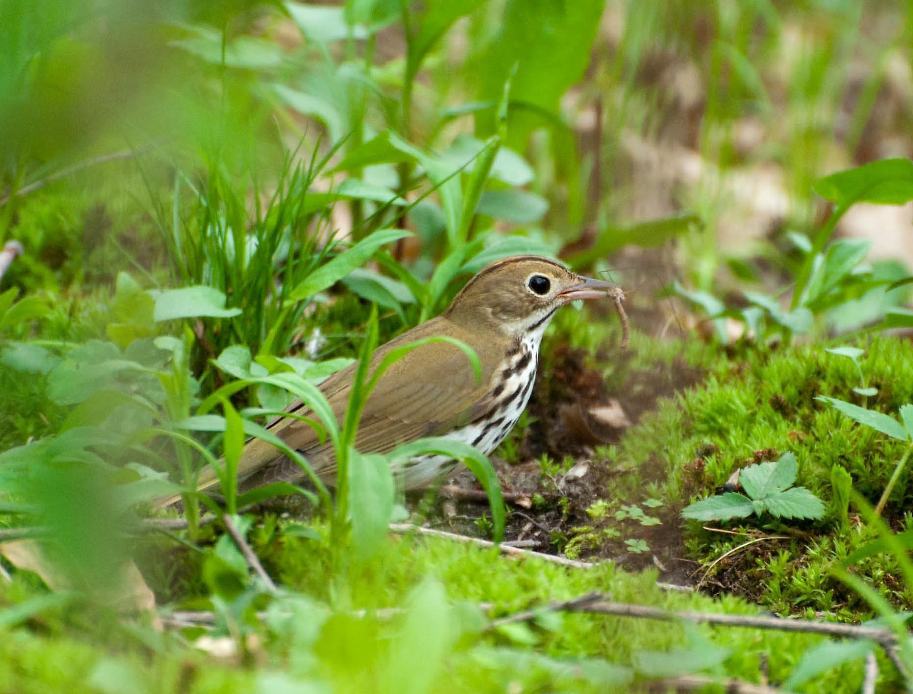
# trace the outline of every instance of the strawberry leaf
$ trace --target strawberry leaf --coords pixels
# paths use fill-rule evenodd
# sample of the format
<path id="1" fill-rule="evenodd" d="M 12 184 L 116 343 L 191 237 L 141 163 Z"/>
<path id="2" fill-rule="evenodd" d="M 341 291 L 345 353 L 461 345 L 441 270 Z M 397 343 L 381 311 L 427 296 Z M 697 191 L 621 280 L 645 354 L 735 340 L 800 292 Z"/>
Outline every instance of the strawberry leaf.
<path id="1" fill-rule="evenodd" d="M 791 519 L 821 519 L 825 512 L 825 507 L 821 500 L 806 488 L 802 487 L 795 487 L 790 489 L 776 493 L 763 499 L 762 502 L 768 512 L 778 518 Z"/>
<path id="2" fill-rule="evenodd" d="M 726 520 L 733 518 L 744 518 L 754 513 L 754 508 L 750 499 L 742 494 L 731 492 L 707 498 L 691 504 L 682 510 L 681 515 L 687 519 L 702 521 Z"/>
<path id="3" fill-rule="evenodd" d="M 741 470 L 739 474 L 739 481 L 743 488 L 752 499 L 763 499 L 770 495 L 784 490 L 794 483 L 797 475 L 797 463 L 795 457 L 792 453 L 784 453 L 777 462 L 767 462 L 749 466 Z"/>

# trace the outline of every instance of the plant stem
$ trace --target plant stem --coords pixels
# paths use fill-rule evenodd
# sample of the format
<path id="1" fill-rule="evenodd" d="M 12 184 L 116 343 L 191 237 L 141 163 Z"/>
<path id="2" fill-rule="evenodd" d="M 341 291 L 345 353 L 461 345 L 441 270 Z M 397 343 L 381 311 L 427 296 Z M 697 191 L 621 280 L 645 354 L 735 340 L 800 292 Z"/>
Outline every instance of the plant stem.
<path id="1" fill-rule="evenodd" d="M 880 516 L 884 507 L 889 499 L 891 494 L 907 463 L 913 450 L 913 444 L 909 444 L 907 448 L 894 470 L 875 508 L 874 512 L 876 516 Z"/>

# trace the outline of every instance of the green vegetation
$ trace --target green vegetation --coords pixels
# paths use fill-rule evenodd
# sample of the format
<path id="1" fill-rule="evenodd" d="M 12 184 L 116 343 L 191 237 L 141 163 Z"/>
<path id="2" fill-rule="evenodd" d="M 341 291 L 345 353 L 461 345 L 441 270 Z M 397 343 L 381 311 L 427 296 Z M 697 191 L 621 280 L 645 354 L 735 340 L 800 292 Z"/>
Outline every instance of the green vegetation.
<path id="1" fill-rule="evenodd" d="M 913 10 L 904 4 L 824 0 L 797 4 L 530 0 L 348 0 L 325 4 L 285 1 L 0 0 L 0 243 L 10 242 L 0 256 L 0 632 L 0 691 L 583 691 L 724 688 L 732 679 L 798 691 L 858 691 L 874 664 L 878 688 L 913 690 L 913 646 L 906 623 L 913 605 L 912 516 L 913 362 L 909 226 L 913 140 Z M 409 442 L 383 456 L 354 447 L 361 410 L 381 372 L 419 343 L 403 345 L 370 374 L 367 360 L 378 345 L 442 311 L 470 277 L 491 262 L 517 253 L 558 257 L 576 271 L 620 283 L 632 327 L 628 348 L 609 304 L 560 311 L 544 339 L 533 402 L 493 457 L 440 437 Z M 762 614 L 872 627 L 865 639 L 665 620 L 584 609 L 615 604 L 746 617 Z M 311 409 L 310 424 L 333 445 L 338 473 L 333 487 L 263 425 L 298 399 Z M 241 449 L 250 437 L 278 446 L 308 480 L 244 490 L 237 483 Z M 460 459 L 470 474 L 418 498 L 400 493 L 390 465 L 428 452 Z M 337 422 L 318 383 L 356 361 L 356 377 L 344 422 Z M 494 548 L 389 528 L 405 521 L 553 555 L 508 557 Z M 179 510 L 155 507 L 170 495 L 183 499 Z M 215 479 L 214 494 L 196 490 L 201 479 Z"/>

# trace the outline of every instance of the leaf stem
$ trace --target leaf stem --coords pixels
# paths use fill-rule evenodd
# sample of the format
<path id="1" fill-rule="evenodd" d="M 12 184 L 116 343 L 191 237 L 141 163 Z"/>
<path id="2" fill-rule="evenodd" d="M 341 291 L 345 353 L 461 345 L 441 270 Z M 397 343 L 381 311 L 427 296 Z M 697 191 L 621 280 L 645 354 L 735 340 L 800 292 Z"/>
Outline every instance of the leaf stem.
<path id="1" fill-rule="evenodd" d="M 876 516 L 881 516 L 884 507 L 887 503 L 894 488 L 908 461 L 913 450 L 913 442 L 907 448 L 894 470 L 875 508 L 874 512 Z"/>

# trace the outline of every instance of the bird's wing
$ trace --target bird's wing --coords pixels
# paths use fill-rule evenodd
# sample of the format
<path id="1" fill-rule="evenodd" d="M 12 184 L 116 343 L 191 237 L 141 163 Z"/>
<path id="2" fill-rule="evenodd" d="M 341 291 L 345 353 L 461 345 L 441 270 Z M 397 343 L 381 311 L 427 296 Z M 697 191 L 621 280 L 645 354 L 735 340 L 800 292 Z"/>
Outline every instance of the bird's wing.
<path id="1" fill-rule="evenodd" d="M 378 349 L 372 358 L 372 370 L 392 349 L 422 339 L 446 334 L 463 341 L 475 350 L 483 366 L 481 378 L 477 378 L 467 355 L 453 344 L 431 343 L 415 348 L 397 361 L 383 374 L 365 404 L 356 439 L 356 447 L 363 453 L 388 452 L 400 444 L 425 436 L 441 435 L 472 420 L 486 410 L 489 383 L 504 346 L 501 340 L 477 337 L 440 317 L 420 325 Z M 301 452 L 322 476 L 331 478 L 336 467 L 330 441 L 320 441 L 313 428 L 304 422 L 284 417 L 269 427 L 292 448 Z M 281 452 L 262 442 L 250 442 L 239 466 L 239 474 L 255 484 L 301 476 L 297 467 L 285 460 Z M 355 366 L 352 365 L 334 375 L 320 386 L 341 425 L 349 401 Z M 296 415 L 313 416 L 305 407 L 291 408 Z M 275 463 L 275 469 L 269 474 L 253 474 Z"/>

